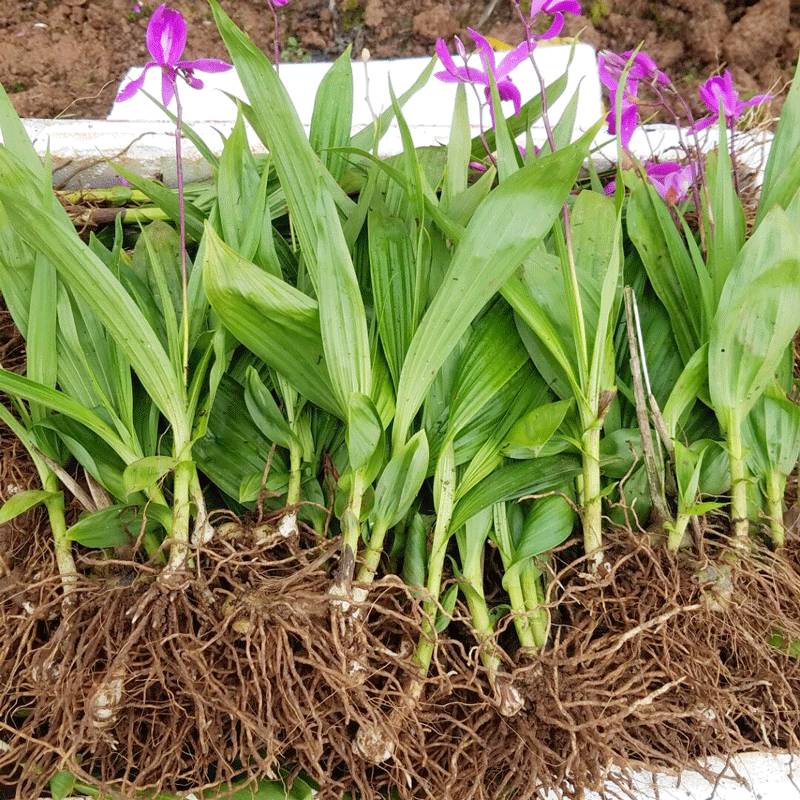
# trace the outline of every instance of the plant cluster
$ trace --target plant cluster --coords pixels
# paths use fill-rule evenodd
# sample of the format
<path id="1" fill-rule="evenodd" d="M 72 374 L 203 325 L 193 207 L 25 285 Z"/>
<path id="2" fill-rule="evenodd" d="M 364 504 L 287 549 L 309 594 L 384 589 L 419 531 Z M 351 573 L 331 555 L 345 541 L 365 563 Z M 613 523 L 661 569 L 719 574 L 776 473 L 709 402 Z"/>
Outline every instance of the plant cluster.
<path id="1" fill-rule="evenodd" d="M 170 782 L 148 751 L 160 704 L 179 695 L 213 716 L 213 703 L 232 719 L 228 745 L 206 740 L 200 716 L 169 744 L 180 777 L 231 781 L 239 774 L 275 777 L 289 742 L 309 760 L 296 766 L 340 793 L 349 786 L 320 742 L 330 696 L 344 697 L 348 764 L 362 793 L 370 784 L 424 796 L 400 777 L 410 769 L 402 732 L 422 730 L 419 715 L 441 679 L 473 669 L 488 709 L 507 719 L 523 713 L 529 697 L 514 670 L 544 657 L 556 637 L 565 546 L 590 584 L 619 572 L 608 531 L 622 526 L 678 572 L 709 548 L 717 554 L 700 581 L 717 599 L 730 594 L 734 573 L 768 542 L 776 565 L 785 556 L 784 493 L 800 453 L 800 426 L 790 344 L 800 324 L 800 81 L 792 86 L 772 146 L 751 230 L 737 187 L 735 130 L 743 109 L 769 98 L 738 99 L 729 72 L 702 87 L 710 116 L 691 125 L 680 162 L 638 164 L 627 150 L 643 107 L 676 101 L 669 80 L 643 52 L 600 55 L 600 74 L 611 95 L 607 129 L 617 136 L 620 158 L 614 185 L 604 187 L 588 156 L 602 119 L 580 138 L 573 135 L 577 96 L 553 125 L 548 110 L 567 85 L 562 76 L 525 103 L 510 73 L 580 8 L 577 2 L 534 1 L 522 18 L 529 35 L 498 63 L 488 40 L 471 30 L 481 67 L 470 67 L 464 43 L 437 43 L 441 80 L 458 84 L 448 145 L 415 149 L 401 107 L 432 76 L 436 61 L 367 128 L 351 136 L 353 93 L 349 51 L 336 61 L 320 85 L 308 136 L 273 66 L 212 0 L 211 10 L 248 96 L 219 158 L 182 122 L 178 78 L 200 89 L 195 71 L 220 72 L 230 65 L 212 59 L 181 61 L 188 31 L 180 14 L 161 5 L 149 20 L 147 69 L 161 69 L 163 108 L 175 101 L 176 144 L 189 137 L 214 167 L 210 185 L 175 192 L 119 167 L 119 175 L 173 220 L 127 229 L 119 216 L 108 236 L 81 240 L 51 190 L 49 163 L 41 164 L 3 92 L 0 102 L 0 292 L 28 347 L 25 373 L 0 369 L 0 418 L 22 442 L 38 470 L 42 487 L 13 495 L 0 510 L 3 523 L 40 504 L 46 508 L 57 574 L 43 617 L 8 639 L 36 657 L 34 666 L 6 657 L 1 748 L 33 785 L 56 775 L 54 786 L 126 792 Z M 32 694 L 45 673 L 72 704 L 49 732 Z M 796 646 L 792 624 L 777 612 L 765 622 L 764 647 L 783 655 Z M 403 136 L 403 154 L 379 160 L 377 146 L 393 119 Z M 466 91 L 475 90 L 492 123 L 471 137 Z M 703 157 L 697 133 L 715 125 L 720 147 Z M 269 151 L 263 158 L 249 152 L 245 119 Z M 731 538 L 709 526 L 707 514 L 728 512 Z M 138 679 L 133 647 L 144 647 L 150 679 Z M 116 616 L 100 637 L 92 633 L 99 608 Z M 229 703 L 222 675 L 228 676 L 247 701 Z M 548 140 L 535 148 L 530 127 L 541 117 Z M 241 688 L 243 663 L 265 686 Z M 123 101 L 141 89 L 145 72 L 119 93 Z M 533 34 L 542 13 L 554 15 L 544 34 Z M 211 664 L 217 641 L 229 648 Z"/>

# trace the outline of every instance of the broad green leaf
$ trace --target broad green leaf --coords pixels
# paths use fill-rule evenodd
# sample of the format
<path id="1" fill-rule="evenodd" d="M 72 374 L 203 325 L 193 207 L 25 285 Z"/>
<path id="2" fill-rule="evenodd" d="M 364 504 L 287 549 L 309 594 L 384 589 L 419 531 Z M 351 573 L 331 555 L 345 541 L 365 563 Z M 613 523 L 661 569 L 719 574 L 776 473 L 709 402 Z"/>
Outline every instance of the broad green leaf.
<path id="1" fill-rule="evenodd" d="M 306 295 L 248 262 L 225 245 L 211 228 L 207 228 L 207 244 L 204 265 L 204 285 L 210 304 L 226 328 L 251 351 L 280 374 L 311 402 L 343 419 L 346 413 L 334 393 L 325 360 L 317 303 Z"/>
<path id="2" fill-rule="evenodd" d="M 72 399 L 69 395 L 42 385 L 7 370 L 0 369 L 0 390 L 12 396 L 35 402 L 66 415 L 85 425 L 105 441 L 128 463 L 138 459 L 139 455 L 132 451 L 101 418 Z"/>
<path id="3" fill-rule="evenodd" d="M 415 298 L 416 293 L 415 256 L 412 242 L 405 224 L 399 218 L 388 216 L 380 207 L 370 210 L 368 218 L 369 253 L 374 310 L 381 341 L 393 382 L 397 385 L 405 356 L 419 320 Z"/>
<path id="4" fill-rule="evenodd" d="M 45 171 L 40 157 L 36 151 L 19 117 L 2 85 L 0 85 L 0 137 L 4 146 L 34 175 L 45 178 Z"/>
<path id="5" fill-rule="evenodd" d="M 507 304 L 500 302 L 494 305 L 476 324 L 461 355 L 453 384 L 448 423 L 448 435 L 454 438 L 492 398 L 506 385 L 528 360 L 527 353 L 517 333 L 512 311 Z"/>
<path id="6" fill-rule="evenodd" d="M 711 321 L 704 319 L 704 307 L 698 285 L 702 279 L 664 203 L 653 188 L 640 179 L 631 179 L 631 192 L 627 207 L 627 231 L 638 251 L 654 289 L 667 310 L 681 357 L 685 364 L 704 342 L 706 327 Z"/>
<path id="7" fill-rule="evenodd" d="M 800 258 L 786 257 L 782 251 L 793 246 L 795 255 L 800 249 L 800 236 L 783 211 L 776 208 L 768 216 L 745 246 L 724 287 L 711 332 L 708 357 L 711 401 L 715 409 L 730 418 L 734 414 L 741 420 L 748 413 L 773 377 L 788 345 L 800 325 Z M 773 246 L 767 249 L 765 238 L 772 236 Z"/>
<path id="8" fill-rule="evenodd" d="M 56 269 L 43 258 L 36 258 L 31 295 L 31 301 L 26 340 L 26 375 L 31 379 L 51 388 L 55 388 L 58 376 L 57 337 L 57 317 L 58 279 Z M 30 409 L 32 420 L 37 421 L 47 414 L 47 410 L 33 403 Z"/>
<path id="9" fill-rule="evenodd" d="M 531 510 L 525 520 L 520 539 L 515 549 L 513 562 L 506 565 L 503 581 L 504 583 L 521 570 L 529 560 L 557 547 L 567 540 L 571 534 L 576 521 L 576 515 L 572 507 L 565 497 L 558 495 L 552 495 L 535 500 Z"/>
<path id="10" fill-rule="evenodd" d="M 52 800 L 63 800 L 72 794 L 75 783 L 75 777 L 71 772 L 62 770 L 55 773 L 50 780 L 49 784 Z"/>
<path id="11" fill-rule="evenodd" d="M 389 461 L 379 479 L 375 489 L 375 500 L 372 512 L 373 524 L 381 524 L 389 528 L 395 525 L 407 514 L 418 494 L 427 472 L 429 456 L 428 444 L 425 433 L 422 429 L 410 439 Z"/>
<path id="12" fill-rule="evenodd" d="M 438 371 L 476 315 L 508 279 L 550 228 L 573 183 L 598 124 L 573 145 L 523 168 L 505 180 L 489 196 L 472 218 L 458 246 L 442 283 L 426 312 L 411 343 L 402 372 L 397 394 L 397 408 L 393 432 L 395 447 L 405 442 L 409 427 Z"/>
<path id="13" fill-rule="evenodd" d="M 372 385 L 370 347 L 365 310 L 358 281 L 333 202 L 318 183 L 318 201 L 316 209 L 318 250 L 317 255 L 318 267 L 316 283 L 320 328 L 325 358 L 332 387 L 340 408 L 347 408 L 350 396 L 355 393 L 369 394 Z"/>
<path id="14" fill-rule="evenodd" d="M 370 397 L 355 391 L 349 398 L 347 407 L 348 409 L 346 438 L 351 470 L 360 470 L 369 463 L 382 441 L 383 435 L 383 427 L 381 419 L 375 406 Z"/>
<path id="15" fill-rule="evenodd" d="M 128 465 L 125 469 L 123 475 L 123 483 L 127 494 L 148 490 L 159 482 L 166 474 L 175 469 L 178 463 L 177 459 L 167 456 L 154 455 L 143 458 Z"/>
<path id="16" fill-rule="evenodd" d="M 713 282 L 715 298 L 719 297 L 730 270 L 734 265 L 745 240 L 746 228 L 745 216 L 741 201 L 734 185 L 731 159 L 728 147 L 728 132 L 724 116 L 719 119 L 718 127 L 720 136 L 718 148 L 707 157 L 707 180 L 711 211 L 713 219 L 712 233 L 707 226 L 708 252 L 707 258 L 708 270 Z"/>
<path id="17" fill-rule="evenodd" d="M 492 71 L 488 70 L 489 85 L 491 102 L 491 107 L 495 109 L 496 114 L 493 127 L 495 134 L 495 156 L 497 163 L 499 181 L 502 182 L 517 171 L 521 165 L 521 158 L 517 146 L 514 141 L 505 118 L 501 112 L 501 102 L 495 79 Z"/>
<path id="18" fill-rule="evenodd" d="M 769 151 L 755 223 L 756 228 L 777 202 L 785 208 L 800 186 L 800 61 L 798 61 L 793 81 L 781 110 L 780 118 Z"/>
<path id="19" fill-rule="evenodd" d="M 463 496 L 456 504 L 450 526 L 450 530 L 457 530 L 472 516 L 495 503 L 518 499 L 524 495 L 539 493 L 551 490 L 575 478 L 581 471 L 579 459 L 569 456 L 551 456 L 517 462 L 497 469 Z"/>
<path id="20" fill-rule="evenodd" d="M 348 46 L 331 67 L 321 81 L 316 96 L 310 126 L 309 140 L 312 147 L 335 180 L 340 181 L 346 166 L 346 161 L 341 153 L 333 152 L 332 148 L 349 146 L 352 123 L 353 99 L 353 83 L 351 59 L 351 46 Z"/>
<path id="21" fill-rule="evenodd" d="M 757 401 L 750 413 L 744 420 L 743 429 L 744 444 L 747 449 L 746 458 L 751 470 L 763 479 L 775 472 L 785 477 L 793 471 L 800 456 L 800 408 L 789 399 L 781 395 L 779 390 L 764 395 Z"/>
<path id="22" fill-rule="evenodd" d="M 519 114 L 511 115 L 506 121 L 510 135 L 514 138 L 526 131 L 542 114 L 542 97 L 540 92 L 522 105 Z M 480 160 L 486 156 L 486 146 L 492 153 L 496 148 L 496 136 L 493 128 L 489 128 L 481 135 L 476 135 L 472 140 L 471 159 Z M 545 88 L 545 96 L 549 108 L 561 96 L 567 85 L 567 73 L 566 71 Z"/>
<path id="23" fill-rule="evenodd" d="M 146 195 L 169 216 L 177 226 L 180 222 L 180 205 L 177 191 L 167 188 L 155 181 L 141 176 L 115 163 L 111 163 L 114 170 L 134 187 Z M 202 236 L 204 223 L 206 218 L 204 213 L 189 200 L 184 198 L 184 219 L 187 236 L 196 241 L 200 241 Z"/>
<path id="24" fill-rule="evenodd" d="M 355 206 L 323 166 L 309 143 L 301 123 L 287 92 L 269 59 L 231 20 L 215 0 L 210 0 L 211 9 L 218 27 L 249 100 L 251 113 L 248 118 L 258 136 L 270 151 L 291 216 L 294 229 L 312 275 L 316 272 L 319 226 L 325 223 L 317 217 L 322 192 L 349 216 Z"/>
<path id="25" fill-rule="evenodd" d="M 708 361 L 708 345 L 704 345 L 691 356 L 679 377 L 663 409 L 663 416 L 666 428 L 670 436 L 674 439 L 678 437 L 680 423 L 686 411 L 692 407 L 698 399 L 708 398 L 708 384 L 709 380 Z"/>
<path id="26" fill-rule="evenodd" d="M 253 367 L 249 365 L 247 369 L 244 390 L 244 399 L 251 417 L 257 426 L 268 440 L 288 449 L 294 445 L 298 445 L 298 440 L 280 410 L 271 393 Z"/>
<path id="27" fill-rule="evenodd" d="M 55 492 L 39 490 L 25 490 L 12 495 L 0 508 L 0 524 L 6 523 L 27 511 L 39 505 L 52 498 L 59 496 L 62 492 Z"/>
<path id="28" fill-rule="evenodd" d="M 574 404 L 573 399 L 569 399 L 546 404 L 533 409 L 514 423 L 503 442 L 501 450 L 502 454 L 508 457 L 516 459 L 527 459 L 537 457 L 542 449 L 551 439 Z"/>
<path id="29" fill-rule="evenodd" d="M 173 427 L 176 441 L 185 442 L 190 437 L 184 411 L 184 388 L 157 336 L 120 282 L 77 236 L 73 229 L 67 229 L 61 218 L 47 208 L 35 207 L 20 195 L 19 182 L 24 180 L 24 175 L 5 150 L 0 149 L 0 198 L 8 215 L 21 235 L 29 244 L 48 258 L 58 271 L 61 278 L 92 310 L 130 361 L 144 387 Z"/>
<path id="30" fill-rule="evenodd" d="M 288 487 L 289 479 L 288 473 L 270 470 L 265 481 L 263 469 L 246 476 L 241 482 L 236 499 L 244 505 L 255 501 L 265 493 L 273 493 L 281 497 L 285 496 Z"/>
<path id="31" fill-rule="evenodd" d="M 161 524 L 171 518 L 171 510 L 165 506 L 160 506 L 154 502 L 145 507 L 124 505 L 114 505 L 95 512 L 81 514 L 80 520 L 67 530 L 67 538 L 87 547 L 102 548 L 119 546 L 136 540 L 144 529 L 144 533 L 151 533 L 164 526 Z"/>
<path id="32" fill-rule="evenodd" d="M 447 147 L 447 167 L 442 191 L 441 204 L 444 210 L 449 212 L 454 199 L 462 195 L 467 190 L 468 176 L 468 166 L 470 158 L 470 133 L 465 84 L 459 83 L 457 87 L 453 115 Z"/>
<path id="33" fill-rule="evenodd" d="M 402 578 L 407 585 L 413 587 L 426 585 L 426 575 L 428 559 L 428 537 L 432 524 L 431 518 L 427 518 L 418 513 L 414 513 L 409 524 L 404 552 Z"/>
<path id="34" fill-rule="evenodd" d="M 442 609 L 438 611 L 435 624 L 435 629 L 437 633 L 443 632 L 452 620 L 452 615 L 455 608 L 459 588 L 459 584 L 453 584 L 446 589 L 440 600 Z"/>

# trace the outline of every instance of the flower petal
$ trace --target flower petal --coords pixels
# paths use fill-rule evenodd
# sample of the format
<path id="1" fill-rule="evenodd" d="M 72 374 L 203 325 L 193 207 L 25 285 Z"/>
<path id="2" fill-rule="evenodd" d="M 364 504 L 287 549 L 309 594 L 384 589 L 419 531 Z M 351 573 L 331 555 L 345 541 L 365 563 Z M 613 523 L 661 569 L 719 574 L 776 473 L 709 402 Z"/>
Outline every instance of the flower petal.
<path id="1" fill-rule="evenodd" d="M 559 36 L 564 26 L 564 18 L 562 13 L 556 12 L 549 28 L 543 33 L 536 36 L 536 40 L 547 40 Z"/>
<path id="2" fill-rule="evenodd" d="M 164 106 L 167 108 L 174 97 L 176 92 L 175 79 L 175 73 L 174 69 L 168 68 L 163 70 L 162 79 L 162 101 Z"/>
<path id="3" fill-rule="evenodd" d="M 553 0 L 545 3 L 545 10 L 549 13 L 568 13 L 576 15 L 581 15 L 581 6 L 578 0 Z"/>
<path id="4" fill-rule="evenodd" d="M 495 73 L 495 78 L 498 83 L 506 78 L 510 72 L 526 59 L 535 47 L 535 41 L 532 46 L 528 41 L 524 41 L 510 51 L 502 60 Z"/>
<path id="5" fill-rule="evenodd" d="M 443 38 L 437 38 L 436 45 L 436 51 L 438 57 L 446 71 L 452 76 L 457 77 L 456 74 L 457 68 L 449 51 L 446 43 Z M 440 78 L 440 80 L 447 80 L 440 76 L 441 72 L 435 76 Z"/>
<path id="6" fill-rule="evenodd" d="M 466 29 L 475 42 L 477 51 L 485 72 L 490 69 L 496 73 L 496 64 L 494 52 L 488 40 L 479 33 L 470 28 Z"/>
<path id="7" fill-rule="evenodd" d="M 506 79 L 497 84 L 498 91 L 501 101 L 512 101 L 515 111 L 515 115 L 520 113 L 521 105 L 521 95 L 519 90 L 510 79 Z"/>
<path id="8" fill-rule="evenodd" d="M 209 73 L 220 73 L 232 69 L 232 65 L 221 60 L 201 58 L 189 61 L 180 61 L 175 64 L 176 67 L 201 71 Z"/>
<path id="9" fill-rule="evenodd" d="M 153 14 L 148 25 L 146 37 L 148 49 L 155 61 L 162 65 L 173 65 L 178 62 L 186 46 L 187 32 L 187 25 L 182 15 L 177 11 L 167 8 L 163 3 Z"/>
<path id="10" fill-rule="evenodd" d="M 115 102 L 123 102 L 133 97 L 142 87 L 144 83 L 147 70 L 153 66 L 159 66 L 151 61 L 146 64 L 138 78 L 134 79 L 121 89 L 116 98 Z"/>

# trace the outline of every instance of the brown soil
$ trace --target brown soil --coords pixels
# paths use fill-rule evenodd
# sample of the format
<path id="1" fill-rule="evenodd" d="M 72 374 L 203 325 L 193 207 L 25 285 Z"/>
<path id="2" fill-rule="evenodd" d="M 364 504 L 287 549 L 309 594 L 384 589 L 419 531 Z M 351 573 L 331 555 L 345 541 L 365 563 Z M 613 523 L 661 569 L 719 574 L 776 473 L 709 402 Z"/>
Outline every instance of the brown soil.
<path id="1" fill-rule="evenodd" d="M 584 17 L 568 19 L 566 34 L 584 29 L 583 39 L 598 47 L 621 51 L 644 43 L 644 47 L 679 86 L 692 90 L 698 83 L 727 64 L 739 88 L 748 94 L 772 88 L 779 93 L 790 79 L 800 44 L 800 6 L 787 0 L 590 0 L 583 0 Z M 134 12 L 135 0 L 0 0 L 0 79 L 22 117 L 102 117 L 108 114 L 118 83 L 129 66 L 147 61 L 145 29 L 156 0 L 141 3 L 142 11 Z M 279 12 L 284 60 L 329 60 L 353 43 L 355 52 L 366 46 L 376 59 L 432 54 L 436 36 L 466 35 L 466 26 L 475 26 L 488 4 L 482 0 L 335 0 L 335 13 L 330 11 L 328 0 L 293 0 Z M 174 0 L 169 5 L 183 11 L 190 25 L 187 57 L 225 57 L 224 49 L 203 0 Z M 223 0 L 222 5 L 262 48 L 272 53 L 272 18 L 265 0 Z M 521 39 L 522 30 L 509 1 L 501 0 L 480 30 L 513 44 Z"/>

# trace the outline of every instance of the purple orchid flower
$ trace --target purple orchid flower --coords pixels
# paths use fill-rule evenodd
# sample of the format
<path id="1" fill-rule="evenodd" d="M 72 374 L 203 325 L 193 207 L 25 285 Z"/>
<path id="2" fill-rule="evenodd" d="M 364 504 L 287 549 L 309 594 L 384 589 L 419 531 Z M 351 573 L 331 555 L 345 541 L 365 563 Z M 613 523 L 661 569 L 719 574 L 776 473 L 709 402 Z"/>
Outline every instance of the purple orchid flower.
<path id="1" fill-rule="evenodd" d="M 270 0 L 270 1 L 274 6 L 278 7 L 282 7 L 286 5 L 291 1 L 289 0 Z"/>
<path id="2" fill-rule="evenodd" d="M 187 35 L 187 25 L 182 15 L 177 11 L 167 8 L 163 3 L 153 14 L 148 24 L 146 36 L 147 46 L 153 60 L 146 64 L 140 76 L 125 86 L 119 93 L 116 100 L 120 102 L 130 99 L 142 88 L 147 70 L 153 67 L 160 67 L 162 71 L 162 102 L 167 107 L 175 95 L 176 87 L 176 78 L 180 74 L 192 88 L 201 89 L 204 83 L 193 75 L 195 70 L 211 73 L 223 72 L 232 69 L 231 65 L 223 61 L 215 59 L 199 59 L 188 61 L 180 61 L 186 45 Z"/>
<path id="3" fill-rule="evenodd" d="M 489 72 L 494 76 L 500 100 L 513 102 L 516 115 L 521 111 L 521 94 L 508 74 L 527 58 L 534 45 L 524 42 L 510 51 L 497 66 L 494 53 L 488 40 L 472 29 L 468 28 L 468 32 L 475 42 L 483 70 L 465 66 L 457 66 L 449 52 L 445 42 L 442 38 L 437 39 L 436 48 L 437 54 L 446 70 L 435 73 L 435 77 L 444 82 L 459 83 L 470 83 L 484 86 L 485 97 L 489 103 L 493 126 L 494 124 L 494 110 L 492 106 Z M 455 40 L 457 53 L 466 61 L 466 49 L 457 36 Z"/>
<path id="4" fill-rule="evenodd" d="M 622 75 L 629 61 L 631 62 L 627 76 L 621 104 L 621 128 L 620 135 L 622 147 L 627 149 L 632 135 L 638 124 L 638 114 L 637 99 L 639 84 L 644 83 L 651 85 L 665 85 L 670 83 L 668 76 L 659 70 L 653 59 L 643 52 L 626 51 L 620 54 L 606 52 L 598 54 L 598 70 L 601 81 L 610 91 L 611 109 L 606 117 L 608 132 L 613 135 L 617 134 L 616 125 L 616 103 Z"/>
<path id="5" fill-rule="evenodd" d="M 564 14 L 568 13 L 576 15 L 581 15 L 581 7 L 578 0 L 532 0 L 530 14 L 531 19 L 540 13 L 554 14 L 554 18 L 550 26 L 545 33 L 536 36 L 536 39 L 544 40 L 556 37 L 561 33 L 564 25 Z"/>
<path id="6" fill-rule="evenodd" d="M 669 205 L 674 205 L 681 202 L 687 198 L 695 179 L 695 169 L 692 163 L 682 165 L 676 162 L 668 162 L 654 163 L 650 162 L 645 167 L 645 171 L 651 183 L 663 200 Z"/>
<path id="7" fill-rule="evenodd" d="M 690 128 L 690 133 L 705 129 L 718 121 L 721 100 L 723 113 L 727 124 L 731 126 L 738 120 L 745 108 L 760 104 L 772 100 L 772 95 L 757 95 L 747 101 L 741 101 L 733 86 L 733 80 L 730 71 L 726 70 L 722 76 L 714 76 L 704 83 L 699 89 L 701 98 L 711 112 L 711 116 L 701 119 Z"/>

